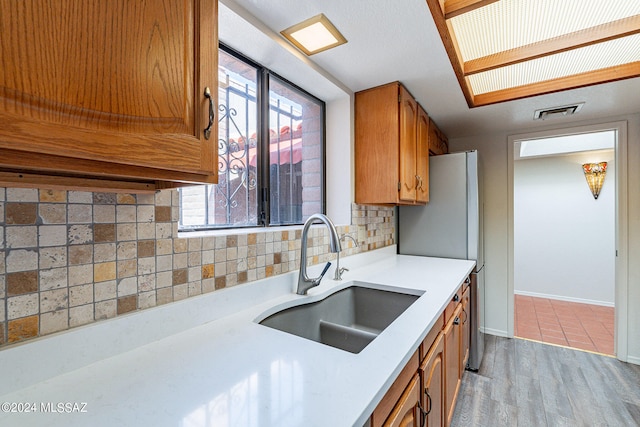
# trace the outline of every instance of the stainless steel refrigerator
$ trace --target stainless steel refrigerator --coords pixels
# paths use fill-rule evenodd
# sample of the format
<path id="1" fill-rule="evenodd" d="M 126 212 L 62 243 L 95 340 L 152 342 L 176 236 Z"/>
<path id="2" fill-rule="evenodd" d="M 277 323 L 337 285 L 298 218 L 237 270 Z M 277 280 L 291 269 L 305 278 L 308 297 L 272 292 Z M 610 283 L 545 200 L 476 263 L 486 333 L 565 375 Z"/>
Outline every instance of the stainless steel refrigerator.
<path id="1" fill-rule="evenodd" d="M 403 206 L 399 208 L 398 221 L 398 250 L 400 254 L 476 260 L 476 266 L 471 276 L 470 301 L 470 319 L 471 323 L 470 352 L 467 368 L 473 370 L 479 369 L 484 349 L 484 263 L 483 240 L 483 211 L 481 178 L 477 150 L 429 157 L 429 201 L 426 206 Z"/>

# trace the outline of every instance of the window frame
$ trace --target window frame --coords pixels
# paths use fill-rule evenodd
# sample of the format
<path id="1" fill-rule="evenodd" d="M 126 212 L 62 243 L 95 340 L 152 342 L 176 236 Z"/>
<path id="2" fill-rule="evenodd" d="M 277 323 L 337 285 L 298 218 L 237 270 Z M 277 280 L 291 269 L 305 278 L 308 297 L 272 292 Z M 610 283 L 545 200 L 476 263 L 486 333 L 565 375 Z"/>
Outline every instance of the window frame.
<path id="1" fill-rule="evenodd" d="M 278 83 L 301 93 L 319 105 L 321 117 L 321 151 L 320 156 L 321 184 L 320 197 L 321 213 L 326 214 L 326 102 L 282 76 L 223 43 L 219 43 L 218 49 L 256 69 L 257 74 L 256 83 L 256 100 L 257 112 L 256 125 L 257 143 L 257 161 L 258 169 L 256 175 L 257 192 L 256 196 L 257 212 L 257 223 L 244 225 L 217 225 L 213 224 L 189 225 L 183 225 L 182 204 L 182 194 L 179 198 L 180 202 L 178 229 L 179 233 L 188 232 L 230 230 L 261 229 L 284 227 L 294 227 L 303 225 L 305 220 L 304 214 L 300 222 L 281 224 L 271 224 L 270 169 L 269 147 L 270 143 L 270 88 L 269 83 L 271 77 L 277 79 Z M 209 201 L 205 204 L 207 213 Z M 219 184 L 203 184 L 207 186 Z"/>

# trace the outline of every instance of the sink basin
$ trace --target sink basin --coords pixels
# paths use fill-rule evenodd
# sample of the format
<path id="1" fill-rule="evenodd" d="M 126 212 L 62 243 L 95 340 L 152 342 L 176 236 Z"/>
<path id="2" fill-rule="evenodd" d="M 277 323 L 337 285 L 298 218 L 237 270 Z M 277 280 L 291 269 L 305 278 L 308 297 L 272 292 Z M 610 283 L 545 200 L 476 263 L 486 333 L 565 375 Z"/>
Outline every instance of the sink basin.
<path id="1" fill-rule="evenodd" d="M 382 287 L 367 282 L 353 282 L 346 287 L 319 300 L 289 307 L 270 315 L 258 322 L 262 325 L 353 353 L 359 353 L 425 292 L 401 288 Z"/>

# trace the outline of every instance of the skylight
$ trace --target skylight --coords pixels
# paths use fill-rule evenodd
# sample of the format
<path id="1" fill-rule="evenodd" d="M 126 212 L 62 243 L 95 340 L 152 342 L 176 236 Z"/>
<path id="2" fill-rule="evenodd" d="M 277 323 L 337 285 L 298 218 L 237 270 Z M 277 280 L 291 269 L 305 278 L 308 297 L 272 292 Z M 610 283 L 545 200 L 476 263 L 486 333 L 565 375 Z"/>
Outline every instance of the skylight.
<path id="1" fill-rule="evenodd" d="M 474 107 L 574 88 L 640 76 L 640 1 L 618 0 L 607 1 L 593 0 L 427 0 L 430 9 L 469 106 Z"/>

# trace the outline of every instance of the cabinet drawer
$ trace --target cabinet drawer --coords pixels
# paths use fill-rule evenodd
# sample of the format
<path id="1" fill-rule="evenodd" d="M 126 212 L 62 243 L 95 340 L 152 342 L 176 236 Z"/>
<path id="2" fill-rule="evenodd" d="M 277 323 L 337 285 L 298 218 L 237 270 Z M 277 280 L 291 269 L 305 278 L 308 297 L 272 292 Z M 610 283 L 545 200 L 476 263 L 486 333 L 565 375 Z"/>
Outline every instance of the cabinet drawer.
<path id="1" fill-rule="evenodd" d="M 418 370 L 419 366 L 419 353 L 417 350 L 407 363 L 407 364 L 398 376 L 374 411 L 371 418 L 371 427 L 377 427 L 382 426 L 389 416 L 407 387 L 407 385 Z"/>
<path id="2" fill-rule="evenodd" d="M 436 322 L 421 344 L 420 349 L 420 360 L 423 361 L 436 339 L 438 335 L 442 330 L 445 324 L 444 321 L 444 314 L 445 313 L 441 314 Z"/>
<path id="3" fill-rule="evenodd" d="M 462 296 L 462 285 L 456 292 L 450 301 L 445 309 L 444 314 L 445 315 L 444 322 L 444 326 L 448 323 L 457 307 L 460 304 Z"/>

